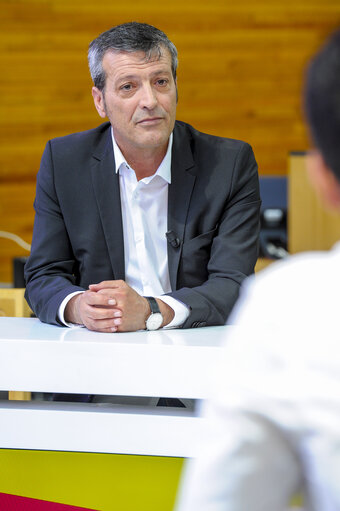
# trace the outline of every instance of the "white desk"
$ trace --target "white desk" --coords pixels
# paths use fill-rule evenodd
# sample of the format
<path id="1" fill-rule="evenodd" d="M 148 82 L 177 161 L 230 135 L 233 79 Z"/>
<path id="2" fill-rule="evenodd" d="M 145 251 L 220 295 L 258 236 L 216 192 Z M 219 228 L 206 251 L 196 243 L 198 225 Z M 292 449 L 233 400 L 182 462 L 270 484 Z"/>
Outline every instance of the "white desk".
<path id="1" fill-rule="evenodd" d="M 37 319 L 23 318 L 0 318 L 0 390 L 8 390 L 119 395 L 172 397 L 200 399 L 207 396 L 208 390 L 206 375 L 209 367 L 217 362 L 221 343 L 230 327 L 212 327 L 184 330 L 171 330 L 117 334 L 94 333 L 82 328 L 69 329 L 43 324 Z M 204 426 L 203 421 L 185 409 L 147 408 L 97 404 L 42 402 L 4 402 L 0 403 L 0 448 L 32 449 L 139 454 L 188 457 L 194 455 L 197 438 Z"/>

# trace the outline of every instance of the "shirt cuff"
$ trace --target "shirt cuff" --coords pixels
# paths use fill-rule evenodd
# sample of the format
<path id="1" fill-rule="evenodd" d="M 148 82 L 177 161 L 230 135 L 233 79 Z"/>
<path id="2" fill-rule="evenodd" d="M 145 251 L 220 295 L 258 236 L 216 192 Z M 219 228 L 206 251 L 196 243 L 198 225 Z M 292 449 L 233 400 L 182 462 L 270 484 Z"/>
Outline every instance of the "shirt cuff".
<path id="1" fill-rule="evenodd" d="M 68 327 L 74 327 L 85 326 L 83 325 L 71 323 L 66 322 L 64 318 L 64 312 L 67 304 L 73 296 L 75 296 L 84 292 L 85 291 L 76 291 L 66 296 L 60 305 L 58 311 L 58 318 L 60 322 L 64 325 Z"/>
<path id="2" fill-rule="evenodd" d="M 182 325 L 189 316 L 190 310 L 188 306 L 178 300 L 174 298 L 169 296 L 162 295 L 155 297 L 161 300 L 168 305 L 174 310 L 174 317 L 172 321 L 167 325 L 163 328 L 165 329 L 178 327 Z"/>

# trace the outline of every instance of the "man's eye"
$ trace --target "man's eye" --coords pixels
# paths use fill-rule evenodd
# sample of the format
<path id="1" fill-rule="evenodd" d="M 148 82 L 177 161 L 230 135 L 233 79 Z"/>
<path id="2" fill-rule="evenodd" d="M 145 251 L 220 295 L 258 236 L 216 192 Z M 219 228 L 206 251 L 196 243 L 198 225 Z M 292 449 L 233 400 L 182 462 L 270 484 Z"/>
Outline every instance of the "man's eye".
<path id="1" fill-rule="evenodd" d="M 125 84 L 121 86 L 120 89 L 121 90 L 126 91 L 130 91 L 132 89 L 132 85 L 130 84 Z"/>
<path id="2" fill-rule="evenodd" d="M 157 79 L 157 84 L 161 86 L 163 86 L 167 85 L 168 81 L 167 79 L 159 79 L 158 81 Z"/>

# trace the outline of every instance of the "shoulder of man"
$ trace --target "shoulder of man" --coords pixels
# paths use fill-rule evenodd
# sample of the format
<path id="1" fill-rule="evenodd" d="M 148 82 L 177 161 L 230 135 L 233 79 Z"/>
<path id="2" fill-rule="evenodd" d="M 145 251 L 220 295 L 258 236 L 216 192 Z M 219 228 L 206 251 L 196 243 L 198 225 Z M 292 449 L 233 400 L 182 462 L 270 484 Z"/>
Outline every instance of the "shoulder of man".
<path id="1" fill-rule="evenodd" d="M 241 311 L 243 324 L 255 325 L 260 323 L 263 327 L 268 324 L 274 326 L 280 325 L 281 329 L 294 325 L 294 329 L 300 327 L 307 330 L 310 323 L 315 329 L 318 321 L 325 322 L 325 311 L 327 311 L 328 323 L 332 314 L 330 310 L 338 301 L 336 297 L 338 292 L 337 280 L 340 255 L 340 244 L 338 243 L 331 251 L 318 251 L 295 254 L 276 262 L 265 269 L 245 280 L 242 285 L 239 299 L 228 321 L 232 324 L 239 322 Z"/>
<path id="2" fill-rule="evenodd" d="M 308 289 L 311 279 L 314 284 L 322 285 L 325 281 L 329 282 L 332 276 L 334 276 L 339 266 L 340 256 L 340 242 L 337 242 L 332 249 L 323 251 L 313 251 L 303 252 L 291 255 L 284 259 L 278 261 L 256 274 L 256 278 L 248 279 L 256 281 L 256 285 L 263 288 L 274 287 L 280 282 L 281 284 L 280 288 L 284 287 L 291 291 L 293 282 L 295 290 L 299 288 L 304 290 Z"/>
<path id="3" fill-rule="evenodd" d="M 182 121 L 176 120 L 174 131 L 174 138 L 183 138 L 185 137 L 197 144 L 207 148 L 209 147 L 225 149 L 239 151 L 241 148 L 246 147 L 250 148 L 250 145 L 248 143 L 241 140 L 225 137 L 218 136 L 201 132 L 189 124 Z"/>
<path id="4" fill-rule="evenodd" d="M 67 135 L 66 136 L 58 137 L 51 139 L 50 142 L 53 148 L 57 150 L 59 148 L 64 150 L 68 147 L 75 149 L 82 147 L 87 148 L 91 150 L 95 147 L 104 139 L 110 140 L 109 136 L 111 124 L 108 121 L 92 129 Z"/>

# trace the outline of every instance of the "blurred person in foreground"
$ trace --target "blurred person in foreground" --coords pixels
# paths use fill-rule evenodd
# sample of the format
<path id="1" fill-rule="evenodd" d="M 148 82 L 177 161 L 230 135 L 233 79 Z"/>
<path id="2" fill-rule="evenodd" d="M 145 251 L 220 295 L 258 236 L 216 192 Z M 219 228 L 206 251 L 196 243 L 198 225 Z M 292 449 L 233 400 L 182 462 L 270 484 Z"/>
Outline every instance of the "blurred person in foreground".
<path id="1" fill-rule="evenodd" d="M 292 496 L 298 491 L 304 496 L 304 509 L 316 511 L 340 511 L 340 332 L 339 296 L 340 284 L 340 247 L 338 243 L 331 251 L 300 254 L 272 266 L 256 277 L 247 279 L 230 320 L 237 328 L 228 335 L 225 351 L 210 400 L 203 404 L 202 414 L 207 420 L 208 432 L 196 459 L 189 461 L 184 475 L 176 511 L 279 511 L 287 509 Z M 307 76 L 305 91 L 306 112 L 315 149 L 309 154 L 307 167 L 313 184 L 326 205 L 340 212 L 340 31 L 336 31 L 311 62 Z"/>

